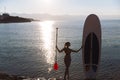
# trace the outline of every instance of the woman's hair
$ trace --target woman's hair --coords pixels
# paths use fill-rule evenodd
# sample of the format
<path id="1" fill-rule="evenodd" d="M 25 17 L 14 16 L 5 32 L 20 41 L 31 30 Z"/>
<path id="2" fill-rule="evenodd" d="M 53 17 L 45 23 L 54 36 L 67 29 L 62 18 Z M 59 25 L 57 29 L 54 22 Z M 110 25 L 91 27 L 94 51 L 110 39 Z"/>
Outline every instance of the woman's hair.
<path id="1" fill-rule="evenodd" d="M 65 48 L 70 46 L 70 42 L 66 42 L 64 45 Z"/>

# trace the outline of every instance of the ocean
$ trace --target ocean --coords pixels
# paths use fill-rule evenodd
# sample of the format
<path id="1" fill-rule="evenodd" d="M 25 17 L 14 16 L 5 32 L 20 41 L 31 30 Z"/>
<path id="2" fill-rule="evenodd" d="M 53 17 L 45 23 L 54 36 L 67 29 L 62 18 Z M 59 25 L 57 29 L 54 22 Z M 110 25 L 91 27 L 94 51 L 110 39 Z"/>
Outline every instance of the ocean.
<path id="1" fill-rule="evenodd" d="M 57 21 L 47 20 L 45 21 L 36 22 L 24 23 L 16 23 L 0 24 L 0 72 L 4 72 L 9 74 L 16 75 L 34 77 L 43 77 L 47 79 L 53 77 L 59 78 L 63 78 L 65 66 L 64 65 L 64 53 L 58 53 L 58 60 L 59 68 L 57 71 L 53 70 L 53 66 L 55 59 L 55 40 L 56 35 L 55 31 L 57 26 L 59 28 L 58 33 L 58 44 L 57 44 L 59 49 L 63 49 L 64 43 L 69 41 L 71 44 L 71 48 L 76 50 L 80 48 L 82 44 L 82 36 L 83 32 L 84 20 L 65 20 Z M 120 71 L 120 20 L 101 20 L 102 34 L 102 48 L 100 64 L 97 77 L 98 80 L 119 80 L 120 76 L 119 77 Z M 84 77 L 83 67 L 82 58 L 82 51 L 81 51 L 77 53 L 71 53 L 72 60 L 70 68 L 70 80 L 82 80 Z"/>

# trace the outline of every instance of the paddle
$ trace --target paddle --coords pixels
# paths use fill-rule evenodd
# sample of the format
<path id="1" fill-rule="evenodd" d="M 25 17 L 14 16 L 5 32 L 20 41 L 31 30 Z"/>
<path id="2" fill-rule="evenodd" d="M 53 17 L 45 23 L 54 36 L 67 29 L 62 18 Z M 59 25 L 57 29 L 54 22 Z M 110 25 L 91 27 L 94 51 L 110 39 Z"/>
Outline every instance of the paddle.
<path id="1" fill-rule="evenodd" d="M 58 66 L 57 59 L 57 48 L 55 51 L 56 53 L 55 58 L 55 62 L 53 68 L 54 66 L 54 70 L 58 70 Z M 57 45 L 58 32 L 58 28 L 56 28 L 56 44 L 55 49 Z"/>

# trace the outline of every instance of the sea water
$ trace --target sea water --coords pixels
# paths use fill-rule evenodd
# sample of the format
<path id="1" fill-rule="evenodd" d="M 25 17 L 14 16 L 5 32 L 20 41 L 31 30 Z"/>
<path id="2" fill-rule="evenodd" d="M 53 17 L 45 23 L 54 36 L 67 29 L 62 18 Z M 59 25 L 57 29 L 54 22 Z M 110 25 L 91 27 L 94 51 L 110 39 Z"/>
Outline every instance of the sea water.
<path id="1" fill-rule="evenodd" d="M 55 59 L 55 51 L 56 27 L 58 27 L 59 28 L 58 33 L 58 42 L 57 44 L 60 50 L 64 47 L 64 43 L 69 41 L 71 44 L 71 48 L 76 50 L 80 48 L 82 44 L 82 36 L 83 32 L 84 20 L 66 20 L 62 21 L 43 21 L 39 22 L 23 23 L 16 23 L 0 24 L 0 72 L 4 72 L 9 74 L 13 74 L 22 76 L 39 77 L 49 78 L 53 77 L 59 78 L 63 78 L 64 74 L 64 70 L 65 68 L 63 59 L 65 54 L 63 53 L 58 53 L 58 60 L 59 68 L 56 72 L 53 68 L 54 63 Z M 119 78 L 120 70 L 120 24 L 120 20 L 101 20 L 102 34 L 102 48 L 100 64 L 98 73 L 97 78 L 97 79 L 101 80 L 105 79 L 106 80 L 118 80 L 120 77 Z M 82 59 L 82 51 L 81 51 L 77 53 L 71 53 L 72 60 L 70 68 L 70 79 L 73 80 L 80 80 L 84 78 L 83 66 Z"/>

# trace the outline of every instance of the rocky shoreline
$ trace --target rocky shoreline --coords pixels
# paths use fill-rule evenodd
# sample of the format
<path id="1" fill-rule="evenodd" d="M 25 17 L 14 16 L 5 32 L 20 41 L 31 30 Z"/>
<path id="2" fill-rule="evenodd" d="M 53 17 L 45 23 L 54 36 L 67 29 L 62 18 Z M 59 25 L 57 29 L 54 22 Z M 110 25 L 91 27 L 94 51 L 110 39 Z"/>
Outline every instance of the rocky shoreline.
<path id="1" fill-rule="evenodd" d="M 24 76 L 14 75 L 10 75 L 6 73 L 0 73 L 0 80 L 64 80 L 61 78 L 52 78 L 46 79 L 43 77 L 32 77 Z"/>
<path id="2" fill-rule="evenodd" d="M 11 16 L 7 13 L 3 13 L 5 14 L 0 15 L 0 23 L 18 23 L 27 22 L 36 21 L 34 19 L 30 18 L 25 18 L 17 16 Z"/>
<path id="3" fill-rule="evenodd" d="M 22 80 L 26 78 L 27 77 L 15 75 L 10 75 L 6 73 L 0 73 L 0 80 Z"/>

